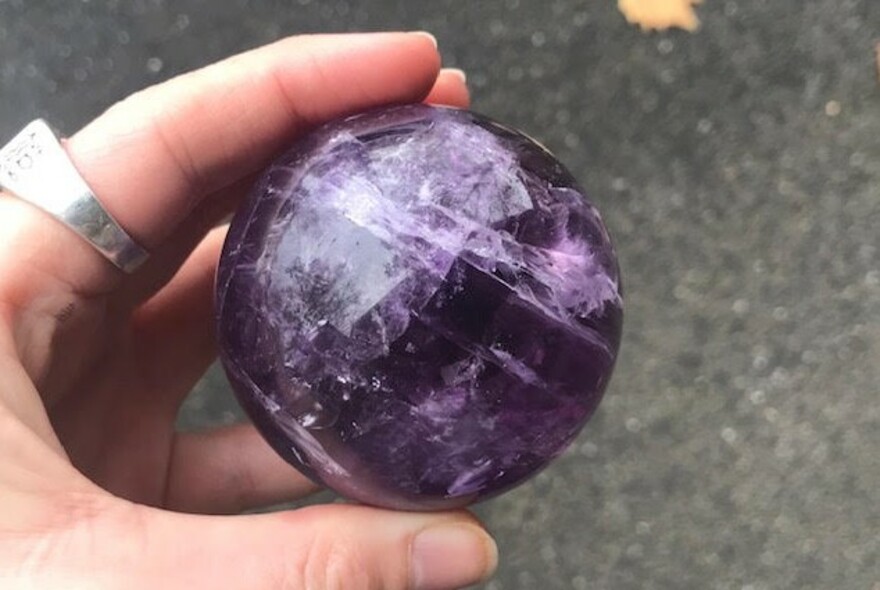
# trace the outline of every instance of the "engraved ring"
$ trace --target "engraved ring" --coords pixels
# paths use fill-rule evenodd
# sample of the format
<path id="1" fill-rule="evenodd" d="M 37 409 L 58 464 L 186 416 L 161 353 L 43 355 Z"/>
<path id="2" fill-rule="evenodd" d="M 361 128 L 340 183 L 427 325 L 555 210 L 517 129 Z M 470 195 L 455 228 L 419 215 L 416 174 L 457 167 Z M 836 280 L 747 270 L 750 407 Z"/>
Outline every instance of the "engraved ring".
<path id="1" fill-rule="evenodd" d="M 74 166 L 55 134 L 44 120 L 36 120 L 28 125 L 4 147 L 0 151 L 0 188 L 48 212 L 81 236 L 117 267 L 128 274 L 134 271 L 148 259 L 148 253 L 132 239 L 103 207 Z"/>

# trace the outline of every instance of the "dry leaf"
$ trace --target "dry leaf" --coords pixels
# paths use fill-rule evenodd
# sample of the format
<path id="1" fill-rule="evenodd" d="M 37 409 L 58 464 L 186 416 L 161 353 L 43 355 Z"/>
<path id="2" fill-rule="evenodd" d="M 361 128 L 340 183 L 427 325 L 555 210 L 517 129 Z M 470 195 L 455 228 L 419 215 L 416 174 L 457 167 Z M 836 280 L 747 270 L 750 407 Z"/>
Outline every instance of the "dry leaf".
<path id="1" fill-rule="evenodd" d="M 629 23 L 638 25 L 644 30 L 655 29 L 660 30 L 677 27 L 690 31 L 696 30 L 700 23 L 693 6 L 702 2 L 702 0 L 618 0 L 618 7 Z"/>

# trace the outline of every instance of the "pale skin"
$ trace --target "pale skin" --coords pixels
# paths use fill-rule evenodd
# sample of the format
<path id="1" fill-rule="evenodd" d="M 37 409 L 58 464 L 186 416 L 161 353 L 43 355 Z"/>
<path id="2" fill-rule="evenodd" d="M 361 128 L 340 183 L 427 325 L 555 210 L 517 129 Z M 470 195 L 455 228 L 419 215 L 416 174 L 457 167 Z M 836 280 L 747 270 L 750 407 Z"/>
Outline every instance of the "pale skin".
<path id="1" fill-rule="evenodd" d="M 289 38 L 137 93 L 114 106 L 63 144 L 72 160 L 107 209 L 153 256 L 135 275 L 123 275 L 80 238 L 45 213 L 15 197 L 0 192 L 0 588 L 276 590 L 458 588 L 489 576 L 497 561 L 494 542 L 470 513 L 415 514 L 338 504 L 260 515 L 234 515 L 240 512 L 313 493 L 316 486 L 280 460 L 249 424 L 197 433 L 176 433 L 173 420 L 183 399 L 216 356 L 212 304 L 213 277 L 225 229 L 215 227 L 243 197 L 255 173 L 297 136 L 327 119 L 385 104 L 424 101 L 467 107 L 468 92 L 462 75 L 442 68 L 434 40 L 421 33 L 378 34 Z"/>

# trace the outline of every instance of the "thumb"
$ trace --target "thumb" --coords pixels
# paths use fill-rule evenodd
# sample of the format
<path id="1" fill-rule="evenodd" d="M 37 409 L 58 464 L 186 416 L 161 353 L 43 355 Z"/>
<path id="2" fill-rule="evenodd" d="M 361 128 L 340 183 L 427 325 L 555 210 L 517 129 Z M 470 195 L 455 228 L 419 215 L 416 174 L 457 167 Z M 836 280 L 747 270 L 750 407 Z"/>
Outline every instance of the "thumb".
<path id="1" fill-rule="evenodd" d="M 477 583 L 493 574 L 497 561 L 497 550 L 494 542 L 472 515 L 465 512 L 434 514 L 391 512 L 362 506 L 328 505 L 275 514 L 229 517 L 210 517 L 162 512 L 153 525 L 151 547 L 163 553 L 163 558 L 153 562 L 161 571 L 154 572 L 165 588 L 209 588 L 221 590 L 375 590 L 451 590 Z"/>

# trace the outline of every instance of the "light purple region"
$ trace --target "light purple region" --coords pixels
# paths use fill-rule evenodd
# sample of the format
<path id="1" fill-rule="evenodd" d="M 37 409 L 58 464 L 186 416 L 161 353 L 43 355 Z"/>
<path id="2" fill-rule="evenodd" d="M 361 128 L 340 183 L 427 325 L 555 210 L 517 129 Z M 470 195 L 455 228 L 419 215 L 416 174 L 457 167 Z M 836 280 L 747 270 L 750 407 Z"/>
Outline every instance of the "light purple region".
<path id="1" fill-rule="evenodd" d="M 507 490 L 534 474 L 562 452 L 594 412 L 612 372 L 620 342 L 622 303 L 616 257 L 600 215 L 558 160 L 526 136 L 467 111 L 412 105 L 370 112 L 324 126 L 301 141 L 270 167 L 234 219 L 219 267 L 217 309 L 222 360 L 240 401 L 266 438 L 285 459 L 312 478 L 357 501 L 391 508 L 428 510 L 460 507 Z"/>

